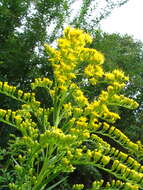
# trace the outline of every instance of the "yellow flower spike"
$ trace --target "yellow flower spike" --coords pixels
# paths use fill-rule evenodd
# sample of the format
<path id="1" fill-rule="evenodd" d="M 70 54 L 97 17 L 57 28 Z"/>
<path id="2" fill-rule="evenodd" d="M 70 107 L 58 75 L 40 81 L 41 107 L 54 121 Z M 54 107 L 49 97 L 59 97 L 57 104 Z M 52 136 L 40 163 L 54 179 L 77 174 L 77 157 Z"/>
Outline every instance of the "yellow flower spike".
<path id="1" fill-rule="evenodd" d="M 142 173 L 138 173 L 136 180 L 139 182 L 143 179 L 143 174 Z"/>
<path id="2" fill-rule="evenodd" d="M 62 92 L 66 92 L 68 88 L 69 87 L 62 85 L 60 85 L 58 86 L 61 91 Z"/>
<path id="3" fill-rule="evenodd" d="M 52 98 L 53 97 L 55 96 L 55 90 L 49 90 L 49 92 Z"/>
<path id="4" fill-rule="evenodd" d="M 71 164 L 69 164 L 68 167 L 68 172 L 73 172 L 76 168 Z"/>
<path id="5" fill-rule="evenodd" d="M 32 83 L 31 84 L 32 89 L 34 89 L 38 87 L 43 87 L 48 88 L 46 87 L 51 87 L 53 82 L 49 79 L 47 78 L 42 78 L 44 79 L 40 78 L 36 78 L 38 79 L 34 79 L 36 80 Z"/>
<path id="6" fill-rule="evenodd" d="M 81 55 L 80 53 L 81 59 L 82 59 L 89 63 L 90 64 L 99 64 L 100 65 L 104 63 L 104 58 L 103 54 L 102 54 L 96 50 L 95 49 L 85 48 L 81 50 Z"/>
<path id="7" fill-rule="evenodd" d="M 96 118 L 99 117 L 99 116 L 98 112 L 94 111 L 90 113 Z M 95 107 L 95 109 L 96 109 L 96 108 Z"/>
<path id="8" fill-rule="evenodd" d="M 117 148 L 114 153 L 115 157 L 116 156 L 119 154 L 119 150 Z"/>
<path id="9" fill-rule="evenodd" d="M 111 152 L 111 155 L 115 153 L 116 150 L 115 147 L 111 147 L 110 154 Z"/>
<path id="10" fill-rule="evenodd" d="M 88 105 L 88 99 L 82 94 L 83 95 L 79 95 L 79 93 L 76 93 L 74 97 L 76 102 L 80 105 L 79 106 L 83 107 L 87 105 Z"/>
<path id="11" fill-rule="evenodd" d="M 113 82 L 112 84 L 114 89 L 117 91 L 118 91 L 125 87 L 125 84 L 121 84 L 118 82 Z"/>
<path id="12" fill-rule="evenodd" d="M 45 85 L 49 86 L 47 85 L 51 86 L 53 82 L 48 78 L 43 78 L 43 81 L 44 85 Z"/>
<path id="13" fill-rule="evenodd" d="M 4 82 L 3 85 L 3 89 L 6 91 L 8 91 L 9 87 L 8 82 Z"/>

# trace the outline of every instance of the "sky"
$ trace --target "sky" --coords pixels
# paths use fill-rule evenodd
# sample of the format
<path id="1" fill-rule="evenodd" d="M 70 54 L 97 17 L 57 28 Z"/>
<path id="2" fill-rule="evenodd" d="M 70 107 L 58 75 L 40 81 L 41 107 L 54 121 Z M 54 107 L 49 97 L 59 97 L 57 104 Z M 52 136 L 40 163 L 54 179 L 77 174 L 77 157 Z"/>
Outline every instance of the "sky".
<path id="1" fill-rule="evenodd" d="M 106 32 L 111 33 L 117 32 L 117 33 L 133 35 L 134 39 L 138 39 L 142 41 L 143 41 L 143 0 L 129 0 L 129 2 L 119 8 L 117 8 L 114 10 L 113 10 L 111 15 L 101 22 L 101 29 Z"/>

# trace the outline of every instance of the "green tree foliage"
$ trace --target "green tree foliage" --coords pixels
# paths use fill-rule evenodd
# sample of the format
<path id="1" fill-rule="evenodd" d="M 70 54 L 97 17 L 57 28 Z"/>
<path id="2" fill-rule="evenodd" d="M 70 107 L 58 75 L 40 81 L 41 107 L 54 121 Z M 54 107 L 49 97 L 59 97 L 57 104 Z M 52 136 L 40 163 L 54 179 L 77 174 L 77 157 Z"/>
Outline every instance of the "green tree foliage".
<path id="1" fill-rule="evenodd" d="M 143 138 L 142 133 L 143 135 L 143 118 L 142 114 L 143 106 L 142 101 L 143 103 L 143 73 L 142 75 L 143 67 L 143 43 L 140 41 L 133 39 L 133 37 L 128 35 L 113 34 L 109 34 L 99 30 L 94 32 L 94 40 L 91 46 L 93 48 L 96 44 L 96 48 L 104 54 L 106 58 L 105 61 L 104 67 L 106 71 L 111 71 L 116 68 L 121 69 L 129 76 L 130 80 L 127 85 L 124 91 L 123 92 L 126 96 L 131 97 L 133 97 L 139 104 L 139 106 L 137 110 L 133 111 L 121 108 L 120 107 L 120 111 L 122 118 L 119 122 L 119 126 L 135 141 L 138 140 L 142 140 Z M 130 126 L 130 128 L 127 127 Z"/>
<path id="2" fill-rule="evenodd" d="M 53 69 L 53 80 L 46 78 L 36 78 L 31 84 L 32 91 L 26 93 L 5 82 L 0 82 L 0 93 L 10 97 L 21 102 L 20 108 L 14 111 L 10 109 L 0 109 L 0 121 L 16 128 L 20 133 L 19 137 L 12 134 L 7 152 L 2 150 L 0 159 L 5 162 L 4 157 L 8 158 L 6 163 L 2 165 L 0 172 L 5 175 L 0 178 L 3 182 L 0 184 L 7 186 L 12 190 L 52 190 L 67 178 L 67 174 L 74 171 L 79 164 L 93 166 L 102 170 L 114 176 L 116 180 L 106 181 L 101 180 L 95 181 L 91 185 L 91 190 L 106 189 L 114 189 L 136 190 L 143 189 L 143 167 L 141 163 L 143 159 L 143 146 L 140 142 L 134 143 L 120 130 L 115 127 L 115 121 L 121 118 L 118 113 L 112 111 L 112 107 L 117 106 L 133 109 L 139 106 L 135 101 L 122 95 L 121 91 L 125 86 L 128 79 L 122 71 L 116 69 L 111 72 L 105 72 L 102 66 L 104 62 L 104 56 L 95 49 L 87 48 L 85 45 L 92 42 L 91 37 L 82 30 L 71 28 L 69 27 L 65 29 L 63 37 L 58 39 L 58 48 L 55 49 L 48 45 L 44 45 Z M 100 91 L 99 95 L 92 100 L 90 100 L 82 88 L 83 84 L 90 83 L 95 87 L 100 82 L 105 83 L 107 87 Z M 34 90 L 38 88 L 44 88 L 52 103 L 50 106 L 42 105 L 36 98 Z M 87 189 L 86 184 L 76 184 L 71 188 L 67 190 L 78 190 Z M 122 151 L 111 145 L 108 140 L 109 138 L 127 151 Z M 78 82 L 75 80 L 81 73 L 81 65 L 84 66 L 82 72 L 84 79 Z M 10 168 L 11 175 L 7 172 Z"/>
<path id="3" fill-rule="evenodd" d="M 16 81 L 21 83 L 21 85 L 28 79 L 32 69 L 38 65 L 40 57 L 36 53 L 35 49 L 41 46 L 45 42 L 46 38 L 46 28 L 50 27 L 50 25 L 54 20 L 56 24 L 60 23 L 63 24 L 63 19 L 67 13 L 67 9 L 70 3 L 67 3 L 67 1 L 61 1 L 57 0 L 53 1 L 46 1 L 16 0 L 0 0 L 0 9 L 1 13 L 0 22 L 1 30 L 0 39 L 1 47 L 0 52 L 1 52 L 0 56 L 0 60 L 6 64 L 1 64 L 0 73 L 2 80 L 6 79 L 6 80 L 15 82 Z"/>

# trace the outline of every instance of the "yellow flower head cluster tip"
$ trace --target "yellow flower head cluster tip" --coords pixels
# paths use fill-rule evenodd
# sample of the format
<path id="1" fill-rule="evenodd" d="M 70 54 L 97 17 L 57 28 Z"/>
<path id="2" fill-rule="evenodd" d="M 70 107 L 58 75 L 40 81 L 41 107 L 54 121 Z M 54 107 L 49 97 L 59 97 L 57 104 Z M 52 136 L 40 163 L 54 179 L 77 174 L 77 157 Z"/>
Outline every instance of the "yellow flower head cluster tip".
<path id="1" fill-rule="evenodd" d="M 85 45 L 92 42 L 92 39 L 90 35 L 86 34 L 83 30 L 75 29 L 68 27 L 64 30 L 64 34 L 63 37 L 62 37 L 57 40 L 58 44 L 58 50 L 55 49 L 46 44 L 45 46 L 46 50 L 50 56 L 50 61 L 52 62 L 54 73 L 55 79 L 58 84 L 58 86 L 61 90 L 65 91 L 68 87 L 71 82 L 72 79 L 76 78 L 76 74 L 78 74 L 78 67 L 80 63 L 81 65 L 83 61 L 85 61 L 89 64 L 85 69 L 85 74 L 89 79 L 92 83 L 96 84 L 96 78 L 100 77 L 103 75 L 103 71 L 100 65 L 104 62 L 104 58 L 102 54 L 94 49 L 90 49 L 85 47 Z"/>

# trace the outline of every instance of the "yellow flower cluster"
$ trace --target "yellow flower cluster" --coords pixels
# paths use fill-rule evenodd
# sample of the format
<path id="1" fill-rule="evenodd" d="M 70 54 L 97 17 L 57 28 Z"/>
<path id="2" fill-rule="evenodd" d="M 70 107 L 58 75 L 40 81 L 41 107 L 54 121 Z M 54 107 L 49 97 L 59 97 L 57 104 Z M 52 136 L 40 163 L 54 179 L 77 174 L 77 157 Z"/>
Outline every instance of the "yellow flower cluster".
<path id="1" fill-rule="evenodd" d="M 35 132 L 37 135 L 37 129 L 33 129 L 35 128 L 35 123 L 30 120 L 31 116 L 30 113 L 28 113 L 23 110 L 21 110 L 13 111 L 9 109 L 7 110 L 0 109 L 0 121 L 5 122 L 3 123 L 9 124 L 19 129 L 23 132 L 24 135 L 35 136 Z"/>
<path id="2" fill-rule="evenodd" d="M 75 190 L 81 190 L 85 187 L 84 186 L 83 184 L 77 184 L 73 185 L 72 189 Z"/>
<path id="3" fill-rule="evenodd" d="M 51 60 L 53 67 L 54 71 L 54 75 L 60 89 L 66 91 L 72 79 L 76 78 L 76 74 L 78 71 L 78 65 L 83 61 L 85 61 L 90 64 L 85 68 L 85 76 L 90 77 L 89 81 L 95 84 L 96 82 L 96 77 L 102 77 L 103 75 L 103 70 L 100 65 L 104 62 L 104 58 L 102 54 L 96 50 L 83 47 L 88 43 L 91 43 L 92 41 L 91 37 L 83 31 L 67 27 L 64 31 L 64 36 L 57 41 L 58 43 L 59 50 L 56 50 L 48 45 L 45 45 L 46 50 L 50 56 L 52 58 L 48 59 Z"/>
<path id="4" fill-rule="evenodd" d="M 89 81 L 92 85 L 96 85 L 97 81 L 98 83 L 99 78 L 101 78 L 102 77 L 104 73 L 102 67 L 98 65 L 92 64 L 90 64 L 86 66 L 84 71 L 85 75 L 89 80 Z"/>
<path id="5" fill-rule="evenodd" d="M 76 117 L 80 117 L 82 115 L 83 111 L 84 110 L 79 107 L 74 106 L 73 109 L 73 116 Z"/>
<path id="6" fill-rule="evenodd" d="M 86 123 L 87 119 L 86 117 L 80 117 L 76 122 L 76 127 L 80 129 L 85 129 L 88 125 L 87 121 Z"/>
<path id="7" fill-rule="evenodd" d="M 67 117 L 71 116 L 72 115 L 72 111 L 73 109 L 70 102 L 68 103 L 63 105 L 64 108 L 63 113 L 64 111 L 64 116 Z"/>
<path id="8" fill-rule="evenodd" d="M 84 47 L 87 43 L 91 43 L 92 41 L 92 40 L 91 36 L 85 33 L 84 32 L 84 31 L 80 29 L 76 29 L 69 27 L 67 27 L 64 31 L 64 37 L 71 42 L 69 43 L 75 47 L 80 47 L 78 48 Z"/>
<path id="9" fill-rule="evenodd" d="M 63 89 L 61 90 L 66 90 L 68 85 L 69 85 L 71 79 L 76 78 L 75 73 L 74 74 L 75 69 L 78 64 L 78 60 L 79 60 L 77 55 L 80 53 L 80 48 L 86 46 L 84 45 L 88 42 L 91 42 L 91 37 L 80 30 L 76 30 L 68 27 L 68 28 L 65 29 L 63 38 L 60 38 L 58 41 L 58 47 L 61 49 L 57 50 L 56 50 L 52 48 L 47 45 L 45 45 L 45 47 L 47 51 L 52 57 L 50 60 L 52 61 L 54 70 L 54 74 L 55 78 L 58 83 L 59 88 Z"/>
<path id="10" fill-rule="evenodd" d="M 8 82 L 1 82 L 0 80 L 0 91 L 6 92 L 5 93 L 5 94 L 9 93 L 14 94 L 16 90 L 16 87 L 8 85 Z"/>
<path id="11" fill-rule="evenodd" d="M 32 83 L 31 84 L 32 89 L 34 89 L 38 87 L 41 87 L 48 88 L 52 86 L 52 81 L 50 79 L 46 78 L 39 78 L 35 79 L 35 81 L 36 82 Z"/>
<path id="12" fill-rule="evenodd" d="M 111 149 L 109 144 L 97 135 L 96 134 L 92 134 L 91 137 L 92 140 L 94 140 L 92 141 L 96 143 L 97 147 L 97 149 L 104 153 L 109 153 Z"/>
<path id="13" fill-rule="evenodd" d="M 83 141 L 89 138 L 90 138 L 90 131 L 86 129 L 81 128 L 83 129 L 80 128 L 80 129 L 73 127 L 71 128 L 70 129 L 70 133 L 71 135 L 75 135 L 76 136 L 78 140 L 77 144 L 80 145 L 82 142 Z"/>
<path id="14" fill-rule="evenodd" d="M 113 180 L 110 182 L 106 182 L 106 184 L 104 184 L 105 188 L 108 189 L 115 189 L 113 188 L 118 189 L 133 190 L 139 190 L 139 186 L 137 185 L 132 184 L 129 182 L 125 183 L 119 180 Z M 104 182 L 103 180 L 99 181 L 94 181 L 92 185 L 92 189 L 90 190 L 97 190 L 101 189 Z"/>
<path id="15" fill-rule="evenodd" d="M 97 190 L 101 189 L 102 186 L 104 182 L 104 180 L 99 180 L 101 181 L 94 181 L 92 184 L 92 189 L 90 190 Z"/>
<path id="16" fill-rule="evenodd" d="M 94 49 L 86 48 L 82 49 L 81 50 L 81 56 L 83 60 L 87 62 L 87 63 L 92 65 L 93 64 L 102 65 L 104 62 L 104 58 L 103 54 L 102 54 L 98 51 Z"/>
<path id="17" fill-rule="evenodd" d="M 114 161 L 112 165 L 112 171 L 116 171 L 117 173 L 121 173 L 122 175 L 123 178 L 124 176 L 125 180 L 127 176 L 128 178 L 129 179 L 134 181 L 134 182 L 143 184 L 143 179 L 142 181 L 143 177 L 143 173 L 138 172 L 132 169 L 131 169 L 124 164 L 120 163 L 120 161 L 118 160 L 114 160 Z"/>
<path id="18" fill-rule="evenodd" d="M 73 95 L 75 101 L 75 105 L 76 104 L 80 107 L 84 107 L 88 105 L 89 103 L 88 104 L 88 99 L 84 94 L 82 90 L 81 91 L 79 87 L 76 87 L 75 90 L 72 95 Z"/>
<path id="19" fill-rule="evenodd" d="M 8 83 L 6 82 L 1 82 L 0 80 L 0 92 L 15 99 L 24 103 L 31 104 L 32 102 L 33 106 L 38 107 L 40 106 L 40 102 L 38 101 L 36 101 L 35 94 L 36 93 L 25 93 L 21 90 L 16 90 L 18 89 L 14 86 L 8 85 Z"/>
<path id="20" fill-rule="evenodd" d="M 81 54 L 82 54 L 84 59 L 83 60 L 87 63 L 89 64 L 85 67 L 84 72 L 85 76 L 92 85 L 96 85 L 97 81 L 98 83 L 99 77 L 100 79 L 103 75 L 104 74 L 103 69 L 101 65 L 102 63 L 103 65 L 104 60 L 104 56 L 99 52 L 94 49 L 89 49 L 87 48 L 83 50 L 82 49 Z"/>
<path id="21" fill-rule="evenodd" d="M 126 184 L 125 182 L 124 189 L 131 190 L 139 190 L 139 186 L 137 185 L 132 184 L 127 182 Z"/>
<path id="22" fill-rule="evenodd" d="M 112 96 L 109 101 L 109 104 L 118 105 L 119 105 L 119 101 L 120 102 L 120 106 L 122 106 L 130 109 L 134 109 L 138 107 L 140 105 L 132 99 L 128 98 L 123 95 L 116 95 L 116 94 Z"/>
<path id="23" fill-rule="evenodd" d="M 111 123 L 113 123 L 118 119 L 120 119 L 120 116 L 116 113 L 110 111 L 107 106 L 108 102 L 108 93 L 107 93 L 104 91 L 103 90 L 100 96 L 99 95 L 99 99 L 98 101 L 94 101 L 87 106 L 85 110 L 85 112 L 88 116 L 88 114 L 92 115 L 92 118 L 101 118 Z"/>
<path id="24" fill-rule="evenodd" d="M 129 79 L 129 78 L 125 76 L 123 71 L 119 70 L 115 70 L 117 69 L 113 70 L 113 71 L 109 73 L 105 73 L 104 75 L 106 80 L 110 83 L 114 82 L 115 81 L 121 83 L 127 82 Z"/>
<path id="25" fill-rule="evenodd" d="M 62 168 L 63 172 L 73 172 L 75 169 L 75 167 L 71 164 L 69 159 L 67 157 L 63 157 L 61 160 L 61 166 L 63 169 Z"/>
<path id="26" fill-rule="evenodd" d="M 67 134 L 67 135 L 63 133 L 64 132 L 60 129 L 56 127 L 52 127 L 51 129 L 47 130 L 42 134 L 40 136 L 40 142 L 41 146 L 47 146 L 49 144 L 57 144 L 61 147 L 65 147 L 65 148 L 69 146 L 70 144 L 71 146 L 73 142 L 74 143 L 77 138 L 75 135 Z"/>

